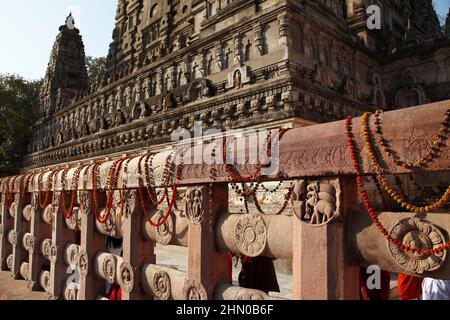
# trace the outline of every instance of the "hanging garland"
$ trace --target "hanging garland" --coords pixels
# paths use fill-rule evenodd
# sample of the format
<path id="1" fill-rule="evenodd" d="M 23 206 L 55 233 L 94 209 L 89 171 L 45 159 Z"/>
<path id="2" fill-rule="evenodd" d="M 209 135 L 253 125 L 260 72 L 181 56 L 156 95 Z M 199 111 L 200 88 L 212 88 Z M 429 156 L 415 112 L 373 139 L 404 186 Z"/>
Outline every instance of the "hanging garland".
<path id="1" fill-rule="evenodd" d="M 428 249 L 424 251 L 420 249 L 410 247 L 405 245 L 399 240 L 391 236 L 387 230 L 380 221 L 377 216 L 374 209 L 372 208 L 370 204 L 368 195 L 364 188 L 364 184 L 361 170 L 356 153 L 356 144 L 354 140 L 354 136 L 352 132 L 352 116 L 348 116 L 346 122 L 346 134 L 348 139 L 348 143 L 355 172 L 357 176 L 356 181 L 360 191 L 360 195 L 365 207 L 373 222 L 379 230 L 389 242 L 397 246 L 401 250 L 406 253 L 410 252 L 425 257 L 435 254 L 438 254 L 446 250 L 450 250 L 450 241 L 445 244 L 438 247 L 434 249 Z"/>
<path id="2" fill-rule="evenodd" d="M 93 202 L 92 207 L 97 221 L 102 224 L 106 223 L 109 218 L 111 211 L 115 192 L 117 187 L 119 176 L 121 170 L 122 164 L 130 157 L 125 157 L 115 161 L 111 167 L 110 166 L 107 182 L 105 188 L 107 195 L 105 213 L 102 218 L 99 208 L 97 194 L 97 190 L 96 190 L 99 180 L 99 170 L 101 163 L 95 164 L 93 168 L 92 181 L 92 198 Z"/>
<path id="3" fill-rule="evenodd" d="M 288 190 L 288 192 L 285 196 L 285 200 L 281 208 L 275 215 L 281 215 L 286 209 L 291 199 L 294 189 L 292 182 L 291 185 Z M 253 196 L 254 202 L 257 209 L 261 214 L 266 214 L 263 210 L 257 198 L 256 193 Z"/>
<path id="4" fill-rule="evenodd" d="M 372 179 L 376 187 L 377 191 L 378 194 L 383 204 L 384 208 L 384 210 L 390 210 L 390 206 L 381 187 L 380 183 L 375 173 L 372 175 Z"/>
<path id="5" fill-rule="evenodd" d="M 242 176 L 234 172 L 232 165 L 228 164 L 226 160 L 226 153 L 227 147 L 226 136 L 223 139 L 223 160 L 227 174 L 231 187 L 236 193 L 238 196 L 242 196 L 247 214 L 249 211 L 247 198 L 253 198 L 256 208 L 261 214 L 265 214 L 257 198 L 257 192 L 261 187 L 265 192 L 274 193 L 282 187 L 284 181 L 282 179 L 274 189 L 270 190 L 263 185 L 261 172 L 262 168 L 266 167 L 270 164 L 259 164 L 255 173 L 247 176 Z M 287 195 L 285 197 L 285 201 L 282 207 L 276 215 L 282 214 L 287 207 L 291 198 L 293 192 L 293 188 L 290 188 Z M 270 131 L 266 142 L 268 147 L 267 156 L 268 158 L 272 157 L 272 136 Z M 280 142 L 284 134 L 290 129 L 281 128 L 278 133 Z M 246 191 L 245 183 L 250 183 L 250 187 Z M 242 189 L 238 186 L 239 182 L 242 186 Z M 215 153 L 215 149 L 213 149 L 213 157 Z"/>
<path id="6" fill-rule="evenodd" d="M 141 207 L 146 219 L 151 226 L 158 228 L 165 224 L 170 215 L 171 212 L 175 205 L 177 198 L 177 191 L 178 187 L 175 182 L 173 182 L 172 189 L 172 195 L 171 199 L 168 204 L 168 208 L 160 221 L 156 223 L 152 220 L 149 213 L 145 203 L 145 196 L 143 191 L 144 185 L 140 174 L 139 177 L 139 185 L 138 190 L 140 201 Z M 165 180 L 165 193 L 168 197 L 167 185 L 171 176 L 173 177 L 172 169 L 174 165 L 171 153 L 168 157 L 168 161 L 166 161 L 166 165 L 163 176 L 163 180 Z M 181 163 L 176 166 L 176 179 L 181 179 L 182 165 Z"/>
<path id="7" fill-rule="evenodd" d="M 43 177 L 45 174 L 45 172 L 41 172 L 38 178 L 38 202 L 41 209 L 45 209 L 49 203 L 51 190 L 53 183 L 53 179 L 56 172 L 57 171 L 51 171 L 47 179 L 44 201 L 42 201 L 43 183 Z"/>
<path id="8" fill-rule="evenodd" d="M 144 165 L 144 168 L 145 174 L 144 174 L 147 193 L 149 197 L 149 198 L 154 205 L 158 205 L 158 201 L 153 174 L 153 161 L 154 155 L 152 155 L 148 154 L 143 156 L 139 159 L 138 168 L 138 175 L 140 180 L 141 180 L 142 174 L 142 162 L 144 161 L 145 164 L 150 163 L 149 165 Z M 149 169 L 149 168 L 152 168 L 151 173 Z"/>
<path id="9" fill-rule="evenodd" d="M 222 146 L 223 150 L 223 163 L 225 164 L 225 168 L 229 180 L 231 184 L 241 183 L 250 183 L 248 182 L 256 183 L 260 183 L 262 178 L 261 174 L 261 170 L 265 167 L 269 167 L 269 164 L 263 164 L 259 163 L 256 171 L 252 174 L 243 176 L 236 172 L 235 168 L 230 164 L 227 163 L 227 137 L 225 137 L 221 140 L 223 141 Z M 268 148 L 267 157 L 270 158 L 272 154 L 271 132 L 269 132 L 267 142 Z M 284 134 L 290 129 L 284 128 L 280 128 L 278 133 L 280 142 Z"/>
<path id="10" fill-rule="evenodd" d="M 431 211 L 443 207 L 450 198 L 450 186 L 448 186 L 447 190 L 440 199 L 433 203 L 427 206 L 419 207 L 413 204 L 402 196 L 392 188 L 387 180 L 383 175 L 384 171 L 380 166 L 372 146 L 370 134 L 369 123 L 370 116 L 373 115 L 370 113 L 365 113 L 362 118 L 361 127 L 361 135 L 367 152 L 370 160 L 373 166 L 381 184 L 386 191 L 398 204 L 404 208 L 413 212 L 420 213 L 426 213 Z"/>
<path id="11" fill-rule="evenodd" d="M 445 116 L 440 129 L 437 138 L 432 141 L 432 146 L 423 157 L 419 160 L 415 162 L 408 162 L 401 159 L 396 151 L 391 148 L 391 143 L 385 138 L 383 134 L 382 123 L 382 119 L 383 111 L 378 109 L 375 113 L 375 131 L 378 136 L 378 143 L 382 146 L 384 151 L 388 156 L 392 158 L 396 165 L 403 167 L 407 169 L 419 168 L 423 168 L 426 164 L 432 162 L 436 158 L 439 153 L 442 146 L 445 146 L 444 142 L 447 138 L 448 133 L 450 125 L 450 109 L 447 109 Z"/>
<path id="12" fill-rule="evenodd" d="M 6 182 L 6 185 L 7 189 L 5 193 L 5 200 L 8 211 L 9 210 L 14 202 L 14 195 L 13 191 L 15 182 L 18 176 L 11 177 L 9 177 Z M 12 178 L 12 189 L 10 183 L 10 182 Z"/>
<path id="13" fill-rule="evenodd" d="M 67 173 L 69 172 L 70 168 L 65 169 L 62 174 L 61 179 L 62 190 L 61 195 L 61 206 L 63 214 L 66 220 L 72 217 L 75 205 L 76 196 L 79 182 L 79 178 L 82 170 L 89 165 L 85 165 L 83 166 L 79 166 L 74 173 L 74 175 L 72 178 L 70 191 L 70 201 L 69 208 L 67 208 L 66 199 L 66 195 Z"/>

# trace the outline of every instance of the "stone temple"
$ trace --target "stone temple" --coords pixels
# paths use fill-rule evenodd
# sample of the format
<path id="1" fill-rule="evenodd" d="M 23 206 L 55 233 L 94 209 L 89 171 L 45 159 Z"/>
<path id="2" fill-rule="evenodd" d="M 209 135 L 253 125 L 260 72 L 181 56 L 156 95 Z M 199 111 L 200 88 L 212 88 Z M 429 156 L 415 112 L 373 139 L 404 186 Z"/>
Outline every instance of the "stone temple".
<path id="1" fill-rule="evenodd" d="M 348 114 L 357 115 L 376 108 L 395 109 L 449 99 L 450 84 L 450 18 L 443 32 L 430 0 L 404 1 L 377 1 L 382 9 L 382 29 L 370 31 L 366 26 L 366 1 L 269 1 L 241 1 L 237 0 L 203 1 L 122 1 L 118 2 L 116 23 L 107 58 L 107 72 L 95 87 L 89 87 L 85 65 L 84 47 L 79 31 L 62 26 L 53 48 L 41 95 L 40 116 L 25 167 L 30 169 L 123 152 L 128 152 L 146 147 L 156 149 L 170 142 L 170 134 L 179 127 L 193 129 L 195 121 L 202 121 L 209 128 L 249 128 L 291 126 L 302 126 L 342 119 Z"/>
<path id="2" fill-rule="evenodd" d="M 277 268 L 292 272 L 292 299 L 359 299 L 359 268 L 375 265 L 388 272 L 450 280 L 449 244 L 450 219 L 441 212 L 448 212 L 450 153 L 443 137 L 448 134 L 450 87 L 450 12 L 443 27 L 429 0 L 118 0 L 115 26 L 109 48 L 105 75 L 94 81 L 88 78 L 85 62 L 85 49 L 80 31 L 68 20 L 59 28 L 40 94 L 39 115 L 21 175 L 0 179 L 0 268 L 12 272 L 14 278 L 26 280 L 31 290 L 43 290 L 55 299 L 103 299 L 105 282 L 121 286 L 122 299 L 275 299 L 264 290 L 248 289 L 227 282 L 228 255 L 277 258 Z M 199 122 L 202 130 L 270 130 L 282 132 L 278 175 L 251 174 L 262 167 L 248 162 L 231 168 L 223 164 L 173 164 L 173 134 L 182 128 L 194 133 Z M 388 144 L 372 138 L 382 170 L 377 170 L 367 146 L 363 114 L 383 110 L 382 130 L 373 131 L 392 141 Z M 158 263 L 157 245 L 187 248 L 188 270 L 179 270 Z M 373 206 L 383 212 L 376 218 L 366 214 L 357 189 L 364 180 Z M 218 137 L 210 143 L 187 142 L 192 150 L 208 148 L 212 155 L 225 153 Z M 123 253 L 114 254 L 106 251 L 105 236 L 123 240 Z M 368 29 L 371 4 L 379 7 L 381 29 Z M 67 285 L 67 266 L 76 266 L 82 275 L 76 287 Z M 391 212 L 378 197 L 384 187 L 400 210 Z M 364 178 L 355 182 L 355 162 L 359 160 L 359 173 Z M 348 130 L 354 130 L 354 149 L 348 143 Z M 389 178 L 373 184 L 371 177 L 384 174 Z M 249 151 L 252 143 L 242 143 L 235 150 Z M 352 128 L 345 127 L 344 118 L 354 116 Z M 400 189 L 395 195 L 387 185 L 395 182 Z M 393 160 L 390 148 L 405 161 Z"/>

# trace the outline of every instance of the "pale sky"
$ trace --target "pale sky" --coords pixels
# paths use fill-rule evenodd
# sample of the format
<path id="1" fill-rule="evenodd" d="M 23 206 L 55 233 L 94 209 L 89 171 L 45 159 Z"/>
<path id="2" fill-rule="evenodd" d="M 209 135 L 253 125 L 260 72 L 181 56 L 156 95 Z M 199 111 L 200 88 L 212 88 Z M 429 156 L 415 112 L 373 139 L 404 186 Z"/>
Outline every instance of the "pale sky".
<path id="1" fill-rule="evenodd" d="M 75 17 L 77 27 L 81 30 L 85 46 L 86 54 L 96 57 L 107 55 L 113 29 L 117 0 L 0 0 L 0 73 L 16 73 L 28 79 L 38 79 L 44 77 L 52 47 L 60 25 L 64 24 L 66 17 L 71 10 Z M 450 6 L 450 0 L 434 0 L 438 14 L 445 17 Z"/>

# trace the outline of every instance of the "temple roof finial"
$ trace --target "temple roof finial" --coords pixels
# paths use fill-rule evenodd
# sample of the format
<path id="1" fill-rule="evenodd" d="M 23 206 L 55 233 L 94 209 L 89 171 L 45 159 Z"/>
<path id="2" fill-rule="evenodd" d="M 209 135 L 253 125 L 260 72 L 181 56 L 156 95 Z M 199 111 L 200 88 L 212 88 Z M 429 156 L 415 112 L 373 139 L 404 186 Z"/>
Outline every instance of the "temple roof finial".
<path id="1" fill-rule="evenodd" d="M 72 14 L 72 12 L 70 12 L 70 13 L 66 19 L 65 21 L 65 25 L 66 25 L 68 29 L 72 30 L 75 29 L 75 20 Z"/>

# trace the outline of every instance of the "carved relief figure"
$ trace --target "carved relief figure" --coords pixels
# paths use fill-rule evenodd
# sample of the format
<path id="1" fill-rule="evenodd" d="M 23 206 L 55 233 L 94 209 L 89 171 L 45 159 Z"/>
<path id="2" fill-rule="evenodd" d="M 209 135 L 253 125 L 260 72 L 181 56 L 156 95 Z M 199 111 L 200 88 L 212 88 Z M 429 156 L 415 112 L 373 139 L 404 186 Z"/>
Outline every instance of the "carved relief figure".
<path id="1" fill-rule="evenodd" d="M 337 202 L 336 195 L 336 189 L 331 184 L 320 182 L 316 182 L 309 185 L 307 189 L 308 193 L 307 195 L 306 210 L 306 214 L 311 217 L 310 223 L 318 225 L 328 223 L 334 219 L 336 215 L 337 208 L 336 203 Z"/>
<path id="2" fill-rule="evenodd" d="M 240 71 L 241 70 L 236 70 L 233 77 L 234 81 L 234 88 L 236 89 L 240 89 L 242 86 L 242 75 Z"/>

